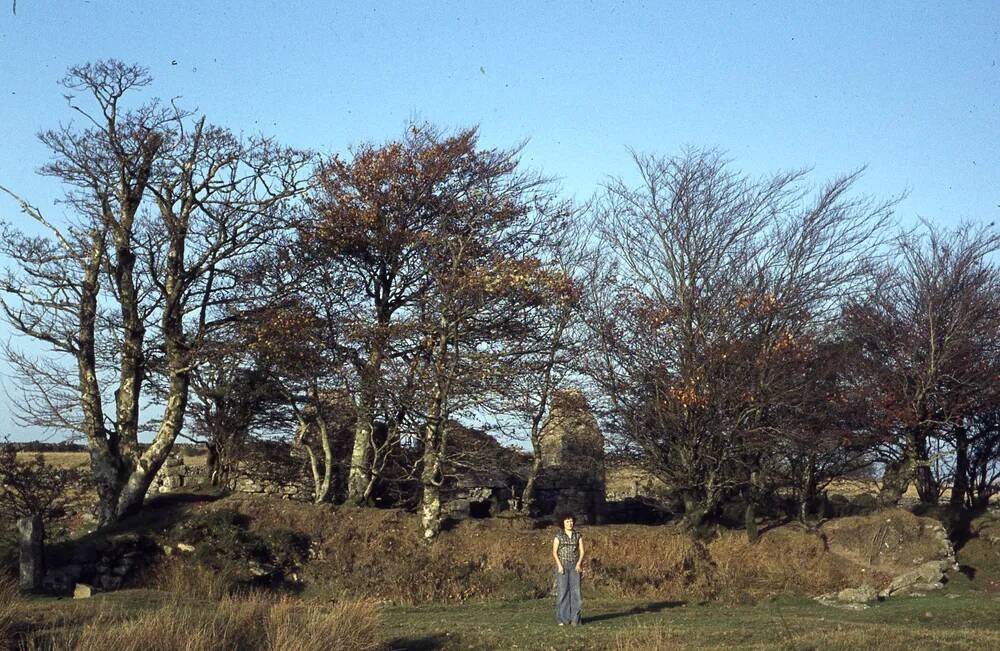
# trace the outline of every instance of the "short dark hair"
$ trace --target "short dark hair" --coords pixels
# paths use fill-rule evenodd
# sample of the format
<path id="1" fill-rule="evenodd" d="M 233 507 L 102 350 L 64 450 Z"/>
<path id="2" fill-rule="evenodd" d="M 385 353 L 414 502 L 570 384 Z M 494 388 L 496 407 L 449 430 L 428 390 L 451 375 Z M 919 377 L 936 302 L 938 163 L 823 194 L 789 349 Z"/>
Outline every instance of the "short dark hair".
<path id="1" fill-rule="evenodd" d="M 555 521 L 556 526 L 561 526 L 567 519 L 571 520 L 576 524 L 577 520 L 576 516 L 570 513 L 564 513 L 556 516 Z"/>

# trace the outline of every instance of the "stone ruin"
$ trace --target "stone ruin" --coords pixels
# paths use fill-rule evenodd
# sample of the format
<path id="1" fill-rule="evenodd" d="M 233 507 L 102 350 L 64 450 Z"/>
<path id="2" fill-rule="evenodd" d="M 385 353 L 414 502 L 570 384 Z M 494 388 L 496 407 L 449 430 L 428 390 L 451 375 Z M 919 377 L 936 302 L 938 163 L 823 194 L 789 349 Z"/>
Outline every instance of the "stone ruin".
<path id="1" fill-rule="evenodd" d="M 571 513 L 592 523 L 600 521 L 605 511 L 605 472 L 604 439 L 597 422 L 582 394 L 574 390 L 554 394 L 550 415 L 542 430 L 541 445 L 542 466 L 535 482 L 536 507 L 539 515 L 546 516 L 564 512 Z M 453 520 L 502 516 L 519 512 L 531 465 L 530 453 L 503 446 L 487 433 L 449 421 L 449 445 L 454 455 L 446 472 L 442 506 L 446 516 Z M 236 467 L 225 483 L 232 492 L 301 501 L 312 501 L 311 480 L 300 460 L 271 449 L 264 464 L 251 455 Z M 180 455 L 172 454 L 157 474 L 149 490 L 149 497 L 211 487 L 210 469 L 206 466 L 186 464 Z M 420 488 L 411 481 L 405 490 L 416 491 Z"/>
<path id="2" fill-rule="evenodd" d="M 459 463 L 450 462 L 444 487 L 442 508 L 447 518 L 454 520 L 471 519 L 501 516 L 516 512 L 530 466 L 530 457 L 523 452 L 502 446 L 492 437 L 481 431 L 449 422 L 449 442 Z"/>
<path id="3" fill-rule="evenodd" d="M 256 465 L 252 467 L 239 467 L 233 475 L 228 478 L 227 487 L 234 492 L 255 495 L 269 496 L 302 501 L 312 501 L 312 488 L 307 478 L 300 472 L 290 472 L 280 473 L 266 471 Z M 188 491 L 211 487 L 210 470 L 206 465 L 187 465 L 181 456 L 172 453 L 154 479 L 148 493 L 149 497 L 181 491 Z"/>
<path id="4" fill-rule="evenodd" d="M 535 481 L 536 504 L 540 515 L 567 513 L 582 517 L 591 523 L 600 522 L 604 515 L 606 494 L 604 438 L 597 421 L 580 391 L 572 390 L 556 393 L 553 398 L 550 416 L 543 428 L 540 441 L 542 466 Z"/>

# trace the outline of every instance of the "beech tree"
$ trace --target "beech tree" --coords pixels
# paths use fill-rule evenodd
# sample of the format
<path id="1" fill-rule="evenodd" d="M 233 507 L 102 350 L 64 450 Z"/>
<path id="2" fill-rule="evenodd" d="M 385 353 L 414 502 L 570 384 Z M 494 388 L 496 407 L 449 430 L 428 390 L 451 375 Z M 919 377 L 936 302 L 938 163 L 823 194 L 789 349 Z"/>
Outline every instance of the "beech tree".
<path id="1" fill-rule="evenodd" d="M 518 357 L 514 343 L 525 339 L 527 311 L 564 283 L 563 273 L 542 263 L 544 248 L 563 227 L 570 210 L 546 178 L 520 169 L 519 149 L 480 149 L 476 130 L 468 129 L 446 138 L 431 130 L 420 132 L 447 170 L 435 187 L 427 209 L 435 218 L 422 259 L 429 283 L 420 303 L 420 361 L 417 380 L 425 398 L 421 408 L 421 520 L 424 538 L 432 539 L 440 532 L 442 523 L 441 495 L 448 442 L 448 421 L 484 402 L 510 374 L 510 364 Z"/>
<path id="2" fill-rule="evenodd" d="M 297 223 L 297 236 L 289 262 L 297 279 L 296 294 L 320 318 L 328 321 L 337 338 L 324 343 L 344 359 L 342 383 L 352 402 L 355 413 L 354 433 L 346 500 L 355 505 L 370 504 L 382 471 L 398 447 L 414 393 L 415 329 L 419 319 L 416 309 L 429 284 L 423 253 L 435 229 L 437 194 L 452 172 L 447 141 L 440 143 L 426 135 L 433 130 L 427 125 L 412 125 L 404 138 L 380 145 L 364 144 L 355 148 L 349 160 L 333 155 L 318 170 L 308 209 Z"/>
<path id="3" fill-rule="evenodd" d="M 1000 237 L 986 227 L 965 225 L 951 231 L 924 224 L 922 230 L 898 236 L 891 256 L 873 272 L 865 292 L 849 303 L 844 313 L 844 326 L 852 345 L 862 352 L 860 372 L 876 408 L 874 426 L 883 439 L 882 457 L 886 467 L 880 499 L 885 504 L 896 504 L 910 483 L 915 483 L 921 502 L 937 503 L 943 488 L 942 478 L 934 476 L 932 448 L 949 438 L 956 444 L 956 498 L 964 493 L 968 468 L 969 420 L 997 405 L 996 377 L 1000 376 L 1000 298 L 1000 272 L 989 259 L 1000 247 Z"/>
<path id="4" fill-rule="evenodd" d="M 342 424 L 345 403 L 350 402 L 350 389 L 345 383 L 347 361 L 336 343 L 341 337 L 335 320 L 325 319 L 314 310 L 315 306 L 300 302 L 298 297 L 289 294 L 280 305 L 257 309 L 252 315 L 245 315 L 247 328 L 252 330 L 249 346 L 259 367 L 268 369 L 285 406 L 292 412 L 295 428 L 292 440 L 293 450 L 302 450 L 308 459 L 313 482 L 313 498 L 316 503 L 332 501 L 336 492 L 340 459 L 337 453 L 343 442 L 338 439 Z"/>
<path id="5" fill-rule="evenodd" d="M 585 230 L 588 225 L 580 219 L 582 211 L 570 211 L 567 205 L 566 224 L 546 247 L 545 260 L 553 275 L 553 281 L 540 286 L 539 300 L 524 311 L 525 327 L 523 337 L 509 350 L 510 358 L 502 381 L 498 384 L 495 403 L 486 405 L 486 409 L 494 411 L 500 429 L 514 439 L 527 440 L 531 447 L 532 463 L 522 497 L 521 509 L 524 514 L 536 514 L 535 485 L 542 468 L 543 439 L 553 431 L 550 426 L 553 402 L 556 397 L 588 386 L 581 366 L 588 339 L 581 306 L 585 288 L 599 281 L 598 253 L 589 248 Z"/>
<path id="6" fill-rule="evenodd" d="M 810 198 L 801 171 L 753 180 L 733 171 L 717 152 L 692 150 L 676 158 L 635 155 L 640 182 L 637 186 L 616 179 L 607 188 L 598 212 L 602 240 L 615 265 L 607 291 L 593 299 L 589 317 L 598 343 L 595 378 L 610 404 L 609 429 L 641 451 L 650 471 L 675 490 L 685 505 L 684 524 L 695 529 L 712 516 L 723 499 L 740 496 L 748 503 L 747 521 L 750 525 L 773 441 L 794 422 L 793 415 L 809 402 L 811 381 L 803 371 L 823 341 L 823 325 L 836 318 L 838 301 L 858 287 L 870 255 L 877 250 L 891 204 L 850 196 L 857 173 L 834 180 Z"/>
<path id="7" fill-rule="evenodd" d="M 231 266 L 264 246 L 281 221 L 274 219 L 287 200 L 300 192 L 309 155 L 282 147 L 265 138 L 241 138 L 175 106 L 155 100 L 130 106 L 131 97 L 152 82 L 145 68 L 112 60 L 72 68 L 62 83 L 70 92 L 83 94 L 90 102 L 80 106 L 72 95 L 69 103 L 86 126 L 68 124 L 39 135 L 54 157 L 41 171 L 67 187 L 64 202 L 70 212 L 63 226 L 18 196 L 23 213 L 50 232 L 51 237 L 33 237 L 9 228 L 4 232 L 3 251 L 16 265 L 4 276 L 2 309 L 15 331 L 49 345 L 57 358 L 34 359 L 16 352 L 12 357 L 26 393 L 20 407 L 24 421 L 78 431 L 86 438 L 98 493 L 100 524 L 106 525 L 139 510 L 151 481 L 169 453 L 185 419 L 192 370 L 198 363 L 199 345 L 226 316 L 220 314 L 220 300 L 237 287 Z M 165 401 L 149 446 L 139 446 L 140 414 L 144 383 L 160 377 Z M 62 365 L 62 360 L 73 360 L 75 373 Z"/>
<path id="8" fill-rule="evenodd" d="M 256 429 L 272 434 L 285 423 L 284 396 L 271 368 L 260 364 L 251 353 L 249 341 L 242 324 L 231 324 L 200 345 L 200 363 L 192 373 L 191 387 L 194 400 L 191 406 L 191 426 L 183 437 L 206 446 L 211 481 L 214 486 L 228 486 Z"/>

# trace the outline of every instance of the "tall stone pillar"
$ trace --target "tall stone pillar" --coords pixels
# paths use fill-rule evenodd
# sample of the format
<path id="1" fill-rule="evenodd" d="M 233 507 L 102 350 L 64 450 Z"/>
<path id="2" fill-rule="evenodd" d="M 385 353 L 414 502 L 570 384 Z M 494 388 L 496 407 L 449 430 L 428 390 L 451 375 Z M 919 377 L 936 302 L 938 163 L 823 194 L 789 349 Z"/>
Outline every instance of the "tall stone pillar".
<path id="1" fill-rule="evenodd" d="M 25 592 L 36 592 L 41 590 L 44 571 L 44 524 L 41 515 L 18 519 L 17 526 L 19 535 L 20 557 L 19 588 Z"/>

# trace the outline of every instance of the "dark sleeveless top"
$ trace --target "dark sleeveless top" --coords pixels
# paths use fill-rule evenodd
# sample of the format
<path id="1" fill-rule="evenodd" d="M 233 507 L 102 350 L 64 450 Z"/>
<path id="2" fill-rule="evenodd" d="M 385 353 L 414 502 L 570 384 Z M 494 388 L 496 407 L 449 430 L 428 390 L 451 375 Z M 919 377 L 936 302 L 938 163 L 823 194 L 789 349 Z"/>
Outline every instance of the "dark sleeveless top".
<path id="1" fill-rule="evenodd" d="M 558 558 L 564 564 L 575 564 L 579 559 L 579 543 L 582 537 L 579 532 L 574 530 L 571 535 L 567 535 L 563 529 L 559 529 L 554 537 L 560 542 L 557 551 Z"/>

